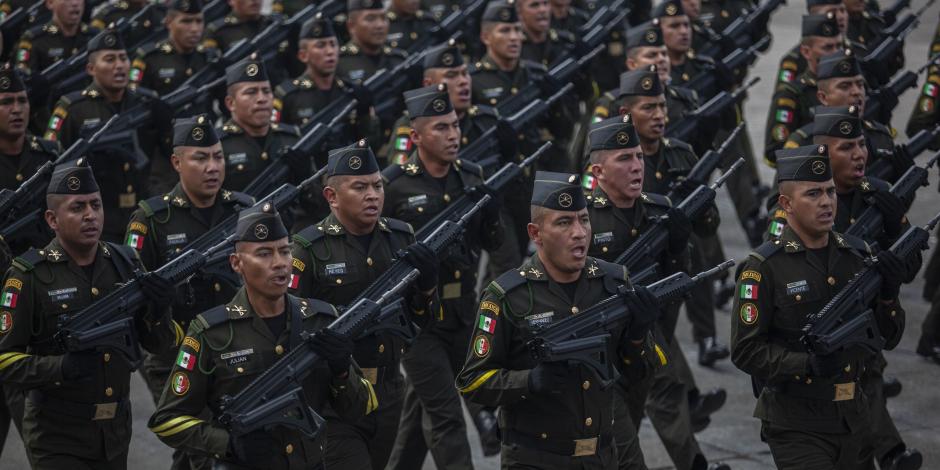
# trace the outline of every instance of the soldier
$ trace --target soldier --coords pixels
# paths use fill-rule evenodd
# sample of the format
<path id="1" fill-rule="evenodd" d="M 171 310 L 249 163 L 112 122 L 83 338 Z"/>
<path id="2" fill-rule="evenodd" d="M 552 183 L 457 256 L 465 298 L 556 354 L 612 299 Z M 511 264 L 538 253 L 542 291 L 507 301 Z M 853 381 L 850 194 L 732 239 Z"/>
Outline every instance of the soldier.
<path id="1" fill-rule="evenodd" d="M 802 19 L 802 41 L 800 47 L 800 54 L 807 62 L 806 71 L 793 81 L 787 80 L 778 81 L 769 109 L 766 128 L 764 156 L 769 165 L 774 166 L 774 152 L 782 147 L 793 131 L 812 121 L 811 109 L 819 104 L 817 94 L 817 78 L 818 62 L 822 57 L 832 54 L 842 48 L 842 37 L 834 14 L 830 12 L 825 15 L 804 15 Z"/>
<path id="2" fill-rule="evenodd" d="M 229 302 L 199 314 L 190 325 L 156 410 L 148 423 L 149 428 L 166 444 L 177 449 L 213 458 L 227 468 L 323 469 L 325 431 L 313 439 L 293 428 L 258 429 L 242 435 L 233 434 L 213 420 L 200 418 L 205 409 L 217 415 L 223 395 L 234 395 L 254 380 L 288 351 L 307 346 L 323 359 L 302 383 L 305 402 L 316 411 L 329 410 L 354 421 L 375 409 L 376 400 L 371 386 L 351 359 L 354 343 L 346 335 L 324 328 L 338 317 L 337 309 L 326 302 L 289 295 L 291 252 L 288 233 L 274 207 L 267 204 L 240 213 L 236 231 L 235 252 L 228 257 L 233 271 L 244 280 L 244 285 Z M 311 340 L 301 340 L 301 334 L 316 331 Z"/>
<path id="3" fill-rule="evenodd" d="M 667 49 L 671 66 L 670 71 L 673 84 L 680 85 L 690 80 L 712 64 L 713 60 L 705 56 L 697 55 L 691 47 L 692 32 L 690 19 L 683 9 L 681 1 L 677 0 L 667 0 L 656 7 L 653 12 L 654 18 L 658 19 L 663 35 L 663 41 Z"/>
<path id="4" fill-rule="evenodd" d="M 219 134 L 226 161 L 226 179 L 222 187 L 230 190 L 239 191 L 245 189 L 270 163 L 274 158 L 293 158 L 289 154 L 281 155 L 283 150 L 296 142 L 300 136 L 298 128 L 291 125 L 272 122 L 273 110 L 273 94 L 265 65 L 253 54 L 226 69 L 227 94 L 225 98 L 225 106 L 231 113 L 231 119 L 223 125 Z M 292 166 L 297 174 L 310 174 L 310 159 L 297 159 Z"/>
<path id="5" fill-rule="evenodd" d="M 787 221 L 779 239 L 764 243 L 753 252 L 739 269 L 738 292 L 734 302 L 732 328 L 732 361 L 755 381 L 759 396 L 754 416 L 762 421 L 761 434 L 770 447 L 776 466 L 782 469 L 826 468 L 857 469 L 871 465 L 872 450 L 868 445 L 870 409 L 865 390 L 857 386 L 868 358 L 860 349 L 845 350 L 826 355 L 810 354 L 799 339 L 808 316 L 817 312 L 865 266 L 865 257 L 873 255 L 867 242 L 832 231 L 837 216 L 836 189 L 825 145 L 779 151 L 777 162 L 777 176 L 780 192 L 778 203 L 785 212 Z M 893 349 L 900 339 L 904 323 L 904 313 L 897 299 L 899 289 L 907 273 L 903 261 L 889 251 L 880 251 L 876 266 L 883 279 L 880 292 L 870 306 L 886 343 L 886 349 Z"/>
<path id="6" fill-rule="evenodd" d="M 549 4 L 551 15 L 550 28 L 556 31 L 563 31 L 573 35 L 577 33 L 582 26 L 589 21 L 591 17 L 583 10 L 572 5 L 572 0 L 550 0 Z M 613 57 L 619 56 L 622 59 L 623 48 L 622 31 L 613 30 L 610 37 L 611 42 L 608 42 L 608 49 L 611 44 L 616 43 L 615 51 L 607 51 Z M 616 50 L 619 46 L 619 51 Z"/>
<path id="7" fill-rule="evenodd" d="M 143 292 L 151 303 L 133 317 L 140 343 L 148 350 L 157 353 L 167 350 L 182 339 L 182 331 L 170 319 L 162 305 L 173 297 L 172 283 L 154 274 L 138 275 L 141 265 L 136 253 L 128 247 L 100 241 L 104 216 L 100 193 L 91 169 L 83 159 L 57 166 L 47 189 L 45 220 L 55 233 L 55 238 L 42 249 L 31 249 L 14 260 L 4 282 L 0 342 L 0 382 L 25 390 L 26 398 L 23 420 L 23 439 L 33 469 L 89 468 L 126 469 L 131 430 L 129 363 L 112 352 L 103 353 L 90 350 L 61 353 L 54 338 L 61 322 L 88 308 L 123 283 L 138 278 Z"/>
<path id="8" fill-rule="evenodd" d="M 699 18 L 704 26 L 710 28 L 714 31 L 720 33 L 729 25 L 739 17 L 745 16 L 756 6 L 756 2 L 749 0 L 701 0 L 699 3 Z M 683 3 L 686 10 L 690 10 Z"/>
<path id="9" fill-rule="evenodd" d="M 438 469 L 473 469 L 460 397 L 452 385 L 465 356 L 473 328 L 480 249 L 495 250 L 502 241 L 498 200 L 493 194 L 494 199 L 467 225 L 468 229 L 463 238 L 442 261 L 438 281 L 438 289 L 442 310 L 431 325 L 427 326 L 401 360 L 407 375 L 403 409 L 398 437 L 387 469 L 413 469 L 422 467 L 428 448 Z M 383 173 L 387 194 L 384 214 L 404 221 L 415 227 L 423 227 L 454 201 L 471 190 L 482 191 L 483 173 L 481 166 L 457 159 L 461 137 L 460 122 L 450 101 L 447 86 L 442 83 L 406 92 L 405 98 L 415 150 L 405 163 L 388 167 Z M 422 433 L 422 421 L 429 424 Z"/>
<path id="10" fill-rule="evenodd" d="M 386 13 L 389 25 L 387 40 L 389 46 L 403 50 L 408 51 L 411 47 L 423 34 L 427 34 L 431 29 L 437 25 L 437 20 L 421 8 L 420 0 L 392 0 Z"/>
<path id="11" fill-rule="evenodd" d="M 330 152 L 324 196 L 329 203 L 332 213 L 320 222 L 305 228 L 294 236 L 292 292 L 300 295 L 318 297 L 336 305 L 347 306 L 365 289 L 395 262 L 400 250 L 407 250 L 403 259 L 422 272 L 413 288 L 403 296 L 412 319 L 420 324 L 428 322 L 429 313 L 438 311 L 436 295 L 438 261 L 431 250 L 421 243 L 414 243 L 412 226 L 400 220 L 381 217 L 384 201 L 384 186 L 375 157 L 364 140 Z M 328 414 L 326 468 L 382 470 L 386 464 L 397 435 L 404 388 L 400 365 L 405 343 L 398 337 L 385 331 L 357 339 L 354 356 L 364 375 L 375 387 L 379 408 L 362 420 L 350 420 Z"/>
<path id="12" fill-rule="evenodd" d="M 235 43 L 242 39 L 249 39 L 255 36 L 272 23 L 272 18 L 262 14 L 262 2 L 258 0 L 228 0 L 232 11 L 225 16 L 209 24 L 207 28 L 204 46 L 213 49 L 217 49 L 223 53 Z"/>
<path id="13" fill-rule="evenodd" d="M 80 0 L 49 0 L 48 6 L 52 13 L 52 17 L 49 22 L 41 26 L 36 26 L 24 32 L 17 46 L 16 63 L 17 67 L 26 74 L 36 73 L 40 72 L 57 61 L 67 59 L 84 48 L 87 43 L 95 34 L 95 30 L 82 22 L 82 17 L 84 10 L 84 2 Z"/>
<path id="14" fill-rule="evenodd" d="M 92 78 L 92 84 L 83 90 L 61 96 L 48 123 L 45 138 L 57 141 L 66 149 L 89 130 L 102 125 L 115 115 L 144 104 L 155 102 L 156 94 L 143 88 L 128 89 L 128 74 L 130 66 L 123 42 L 116 32 L 108 31 L 89 42 L 87 72 Z M 105 159 L 95 167 L 96 176 L 103 188 L 103 202 L 106 214 L 102 238 L 109 241 L 118 242 L 122 241 L 127 222 L 139 201 L 149 196 L 147 175 L 148 163 L 136 160 L 129 155 L 108 152 L 109 158 Z M 156 139 L 153 128 L 143 127 L 137 130 L 140 149 L 153 148 L 152 144 Z M 153 123 L 160 128 L 168 123 L 154 115 Z"/>
<path id="15" fill-rule="evenodd" d="M 802 42 L 792 47 L 781 59 L 776 76 L 777 86 L 783 83 L 797 83 L 798 78 L 807 70 L 807 61 L 801 51 Z M 807 14 L 812 15 L 827 15 L 831 14 L 836 21 L 840 33 L 845 34 L 848 29 L 848 14 L 843 0 L 812 0 L 807 2 Z M 849 47 L 847 42 L 843 40 L 843 48 Z"/>
<path id="16" fill-rule="evenodd" d="M 563 30 L 559 31 L 551 28 L 551 9 L 548 0 L 521 0 L 515 3 L 523 29 L 524 37 L 521 56 L 523 60 L 539 63 L 546 67 L 555 62 L 573 43 L 575 39 L 571 33 Z"/>
<path id="17" fill-rule="evenodd" d="M 147 7 L 147 12 L 126 30 L 123 37 L 129 44 L 139 44 L 155 33 L 166 15 L 166 10 L 161 4 L 154 4 L 145 0 L 112 0 L 95 10 L 90 24 L 94 28 L 102 30 L 122 19 L 129 20 Z"/>
<path id="18" fill-rule="evenodd" d="M 848 23 L 846 35 L 849 40 L 868 45 L 881 36 L 886 24 L 884 20 L 877 9 L 872 7 L 862 0 L 844 0 L 844 4 L 848 15 Z"/>
<path id="19" fill-rule="evenodd" d="M 536 78 L 539 73 L 544 73 L 544 66 L 521 59 L 524 37 L 524 32 L 516 8 L 510 3 L 500 0 L 488 4 L 482 18 L 480 38 L 486 48 L 486 55 L 471 67 L 470 73 L 473 77 L 472 90 L 472 102 L 494 106 L 515 94 L 528 83 Z"/>
<path id="20" fill-rule="evenodd" d="M 484 290 L 477 316 L 480 331 L 476 331 L 463 369 L 455 381 L 461 392 L 471 400 L 489 406 L 501 406 L 502 467 L 553 469 L 584 468 L 617 469 L 617 458 L 613 433 L 613 401 L 617 399 L 614 390 L 594 383 L 594 375 L 586 366 L 565 362 L 537 362 L 526 352 L 526 343 L 537 329 L 572 316 L 612 295 L 620 285 L 631 285 L 624 267 L 587 256 L 591 235 L 591 225 L 584 196 L 577 183 L 578 176 L 538 171 L 535 180 L 528 233 L 536 245 L 536 255 L 521 266 L 500 276 Z M 623 299 L 633 316 L 629 323 L 611 332 L 610 356 L 620 356 L 624 361 L 615 361 L 631 382 L 650 374 L 648 333 L 658 311 L 654 297 L 643 286 L 633 286 L 634 292 Z"/>

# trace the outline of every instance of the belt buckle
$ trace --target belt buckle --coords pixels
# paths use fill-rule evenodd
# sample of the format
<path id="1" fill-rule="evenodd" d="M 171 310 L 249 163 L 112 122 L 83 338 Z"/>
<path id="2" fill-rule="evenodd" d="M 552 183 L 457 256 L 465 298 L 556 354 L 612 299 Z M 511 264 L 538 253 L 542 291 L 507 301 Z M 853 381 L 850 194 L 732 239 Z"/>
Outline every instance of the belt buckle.
<path id="1" fill-rule="evenodd" d="M 367 379 L 372 385 L 376 385 L 378 376 L 378 368 L 362 368 L 361 370 L 363 377 Z"/>
<path id="2" fill-rule="evenodd" d="M 597 450 L 597 444 L 598 440 L 597 436 L 592 438 L 582 439 L 575 440 L 575 448 L 573 456 L 577 457 L 582 456 L 588 456 L 595 455 Z"/>
<path id="3" fill-rule="evenodd" d="M 854 399 L 855 395 L 856 382 L 850 382 L 848 383 L 839 383 L 834 385 L 835 389 L 835 397 L 832 401 L 845 401 Z"/>
<path id="4" fill-rule="evenodd" d="M 116 415 L 118 403 L 113 401 L 112 403 L 103 403 L 95 404 L 95 414 L 92 420 L 108 420 L 113 419 Z"/>

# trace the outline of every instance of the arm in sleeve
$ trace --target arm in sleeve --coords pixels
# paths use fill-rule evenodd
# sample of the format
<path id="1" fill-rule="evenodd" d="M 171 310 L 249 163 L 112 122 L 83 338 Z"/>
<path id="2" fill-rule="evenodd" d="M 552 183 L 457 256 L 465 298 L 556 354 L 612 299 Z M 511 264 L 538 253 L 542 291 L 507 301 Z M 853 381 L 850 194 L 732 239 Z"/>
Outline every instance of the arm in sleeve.
<path id="1" fill-rule="evenodd" d="M 63 380 L 61 366 L 63 355 L 45 356 L 25 353 L 33 336 L 33 330 L 42 320 L 32 293 L 32 275 L 24 272 L 14 266 L 9 269 L 5 278 L 2 293 L 4 303 L 13 305 L 0 308 L 0 382 L 27 388 L 37 388 Z"/>
<path id="2" fill-rule="evenodd" d="M 773 96 L 767 117 L 764 153 L 765 159 L 771 166 L 775 166 L 775 151 L 782 148 L 790 135 L 798 129 L 797 122 L 797 111 L 796 107 L 800 97 L 790 84 L 779 84 Z"/>
<path id="3" fill-rule="evenodd" d="M 340 418 L 349 422 L 355 422 L 378 408 L 378 401 L 371 382 L 363 377 L 360 369 L 353 359 L 346 377 L 340 378 L 332 377 L 330 385 L 330 405 Z"/>
<path id="4" fill-rule="evenodd" d="M 886 342 L 884 349 L 891 350 L 895 348 L 901 340 L 905 326 L 906 318 L 906 314 L 898 299 L 894 299 L 888 302 L 876 300 L 875 313 L 876 322 L 880 331 Z"/>

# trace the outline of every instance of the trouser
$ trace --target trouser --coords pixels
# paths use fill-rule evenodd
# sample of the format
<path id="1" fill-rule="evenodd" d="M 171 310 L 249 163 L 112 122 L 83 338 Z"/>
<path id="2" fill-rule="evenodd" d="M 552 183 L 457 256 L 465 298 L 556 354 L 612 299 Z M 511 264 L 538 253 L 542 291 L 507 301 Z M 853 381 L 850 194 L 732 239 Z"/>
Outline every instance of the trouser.
<path id="1" fill-rule="evenodd" d="M 53 453 L 36 449 L 31 449 L 27 452 L 30 456 L 33 470 L 127 470 L 127 451 L 111 460 L 104 460 L 88 459 L 69 455 Z"/>
<path id="2" fill-rule="evenodd" d="M 919 340 L 918 349 L 927 353 L 934 347 L 940 346 L 940 290 L 933 292 L 932 300 L 928 311 L 923 321 L 921 328 L 921 335 Z M 940 250 L 935 250 L 935 254 Z M 930 263 L 933 264 L 933 259 Z"/>
<path id="3" fill-rule="evenodd" d="M 869 400 L 871 419 L 871 434 L 870 439 L 872 451 L 875 457 L 879 462 L 887 456 L 906 447 L 902 438 L 886 407 L 886 399 L 883 392 L 884 379 L 883 372 L 887 364 L 883 355 L 879 353 L 870 361 L 860 379 L 861 385 Z"/>
<path id="4" fill-rule="evenodd" d="M 420 335 L 402 358 L 402 364 L 407 374 L 405 381 L 406 387 L 398 433 L 386 470 L 408 470 L 421 468 L 429 448 L 437 470 L 472 469 L 473 465 L 459 393 L 454 386 L 455 372 L 465 358 L 468 346 L 470 333 L 469 328 L 463 327 L 453 331 L 427 330 Z"/>
<path id="5" fill-rule="evenodd" d="M 617 460 L 615 445 L 601 446 L 594 455 L 577 457 L 560 455 L 544 450 L 525 447 L 515 444 L 504 443 L 501 450 L 501 470 L 617 470 Z"/>
<path id="6" fill-rule="evenodd" d="M 809 431 L 804 429 L 796 429 L 778 426 L 765 421 L 762 424 L 762 436 L 769 446 L 775 463 L 779 470 L 860 470 L 873 469 L 872 454 L 864 449 L 865 437 L 854 434 L 835 434 Z"/>
<path id="7" fill-rule="evenodd" d="M 710 282 L 702 282 L 692 289 L 690 298 L 685 303 L 687 316 L 692 326 L 693 339 L 698 342 L 705 338 L 716 336 L 716 332 L 714 312 L 714 291 Z M 716 236 L 700 237 L 693 234 L 690 240 L 692 244 L 691 257 L 691 273 L 697 273 L 714 266 L 708 264 L 708 257 L 714 256 L 715 251 L 720 249 L 720 242 Z"/>
<path id="8" fill-rule="evenodd" d="M 18 434 L 22 437 L 22 422 L 23 416 L 25 395 L 18 389 L 10 387 L 3 387 L 0 384 L 0 455 L 2 455 L 3 448 L 8 434 L 10 421 L 12 422 Z"/>
<path id="9" fill-rule="evenodd" d="M 615 389 L 613 429 L 618 459 L 618 470 L 646 470 L 647 468 L 638 437 L 639 419 L 635 420 L 630 416 L 638 416 L 642 419 L 642 406 L 637 410 L 630 411 L 629 404 L 637 401 L 630 398 L 630 392 L 619 383 L 614 385 Z M 649 379 L 642 382 L 631 383 L 631 388 L 648 388 Z"/>
<path id="10" fill-rule="evenodd" d="M 726 171 L 738 158 L 744 158 L 744 164 L 726 180 L 725 185 L 734 206 L 738 219 L 743 223 L 748 218 L 758 213 L 761 202 L 756 198 L 755 188 L 760 185 L 760 179 L 751 140 L 748 132 L 745 127 L 731 143 L 719 162 L 719 166 L 722 171 Z M 720 145 L 735 128 L 729 125 L 719 130 L 716 136 L 715 145 Z M 736 107 L 738 112 L 743 115 L 743 108 Z"/>
<path id="11" fill-rule="evenodd" d="M 383 470 L 388 462 L 398 431 L 399 421 L 402 409 L 402 392 L 379 397 L 380 408 L 353 424 L 339 419 L 328 419 L 327 430 L 326 468 L 348 470 Z"/>

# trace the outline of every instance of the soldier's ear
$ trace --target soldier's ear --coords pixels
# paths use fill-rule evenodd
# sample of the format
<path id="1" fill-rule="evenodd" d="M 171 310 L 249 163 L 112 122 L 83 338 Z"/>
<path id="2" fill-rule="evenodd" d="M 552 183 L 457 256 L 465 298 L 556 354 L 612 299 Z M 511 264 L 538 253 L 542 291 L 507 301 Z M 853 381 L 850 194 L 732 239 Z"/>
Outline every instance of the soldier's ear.
<path id="1" fill-rule="evenodd" d="M 172 167 L 173 167 L 175 171 L 180 172 L 181 157 L 174 152 L 175 153 L 172 153 L 170 158 Z"/>
<path id="2" fill-rule="evenodd" d="M 825 106 L 829 104 L 828 103 L 827 96 L 825 92 L 818 88 L 817 87 L 816 95 L 817 99 L 821 104 Z"/>
<path id="3" fill-rule="evenodd" d="M 328 185 L 324 187 L 323 192 L 324 199 L 326 200 L 331 208 L 337 206 L 336 201 L 337 197 L 337 193 L 334 187 Z"/>
<path id="4" fill-rule="evenodd" d="M 45 220 L 49 227 L 54 231 L 58 229 L 57 219 L 54 211 L 50 209 L 47 209 L 44 214 Z"/>
<path id="5" fill-rule="evenodd" d="M 591 163 L 589 169 L 590 172 L 595 179 L 600 179 L 603 172 L 603 169 L 601 165 L 597 163 Z"/>
<path id="6" fill-rule="evenodd" d="M 412 142 L 417 145 L 420 141 L 420 135 L 416 132 L 415 125 L 413 124 L 409 131 L 409 136 Z"/>
<path id="7" fill-rule="evenodd" d="M 540 226 L 534 223 L 527 223 L 527 232 L 529 239 L 533 241 L 537 246 L 541 246 L 542 240 L 541 242 Z"/>
<path id="8" fill-rule="evenodd" d="M 242 274 L 241 269 L 241 260 L 237 252 L 234 252 L 230 254 L 229 260 L 232 271 L 240 275 Z"/>
<path id="9" fill-rule="evenodd" d="M 805 44 L 801 44 L 799 47 L 799 51 L 801 56 L 808 61 L 810 60 L 811 48 L 809 45 Z"/>
<path id="10" fill-rule="evenodd" d="M 788 213 L 792 213 L 792 202 L 788 196 L 783 194 L 779 194 L 778 199 L 778 205 Z"/>

